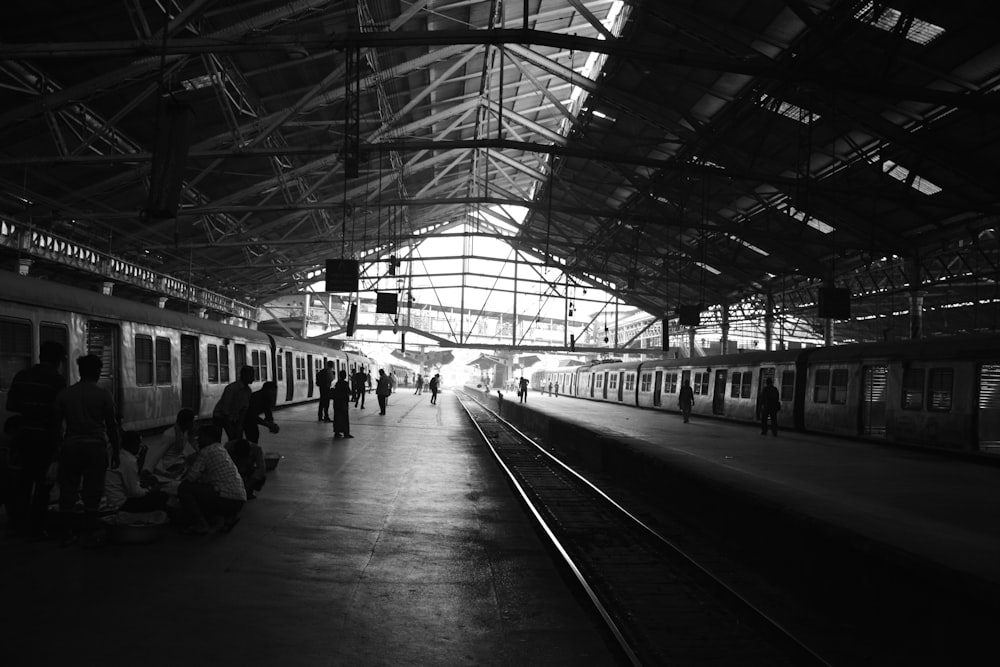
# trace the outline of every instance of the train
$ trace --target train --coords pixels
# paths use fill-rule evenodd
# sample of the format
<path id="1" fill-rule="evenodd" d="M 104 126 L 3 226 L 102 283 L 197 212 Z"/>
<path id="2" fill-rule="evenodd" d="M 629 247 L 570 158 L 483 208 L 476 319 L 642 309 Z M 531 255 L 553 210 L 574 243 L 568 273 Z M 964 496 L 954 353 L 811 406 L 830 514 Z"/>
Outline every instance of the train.
<path id="1" fill-rule="evenodd" d="M 52 340 L 61 343 L 67 351 L 68 362 L 62 370 L 70 384 L 79 379 L 74 359 L 85 354 L 96 354 L 104 360 L 100 384 L 112 393 L 123 430 L 154 431 L 172 424 L 181 408 L 191 408 L 200 419 L 208 419 L 227 384 L 236 380 L 242 366 L 254 367 L 255 382 L 274 381 L 278 387 L 276 407 L 316 400 L 315 373 L 332 360 L 336 371 L 345 370 L 349 376 L 359 369 L 372 373 L 376 362 L 361 352 L 343 350 L 227 324 L 50 281 L 6 272 L 0 275 L 0 413 L 5 421 L 6 395 L 15 373 L 37 362 L 41 342 Z"/>
<path id="2" fill-rule="evenodd" d="M 769 351 L 759 351 L 690 358 L 655 358 L 638 361 L 605 359 L 574 367 L 543 368 L 532 372 L 529 379 L 532 390 L 547 393 L 557 387 L 559 395 L 658 410 L 678 411 L 677 395 L 684 382 L 691 383 L 695 397 L 692 414 L 747 423 L 758 419 L 758 395 L 769 377 L 780 392 L 779 427 L 801 431 L 889 443 L 1000 456 L 1000 334 L 983 334 Z"/>

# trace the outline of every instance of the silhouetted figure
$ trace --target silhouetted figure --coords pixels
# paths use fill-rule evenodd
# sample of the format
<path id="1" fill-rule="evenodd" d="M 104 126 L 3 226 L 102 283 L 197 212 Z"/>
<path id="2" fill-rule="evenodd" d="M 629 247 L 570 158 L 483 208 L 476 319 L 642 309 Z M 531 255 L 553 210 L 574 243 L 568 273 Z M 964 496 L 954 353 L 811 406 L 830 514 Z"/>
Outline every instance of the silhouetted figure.
<path id="1" fill-rule="evenodd" d="M 244 421 L 249 408 L 252 391 L 251 386 L 255 378 L 255 370 L 251 367 L 245 366 L 241 369 L 239 379 L 227 385 L 213 411 L 213 421 L 219 425 L 225 432 L 229 441 L 238 439 L 243 436 Z"/>
<path id="2" fill-rule="evenodd" d="M 334 362 L 328 361 L 325 367 L 318 372 L 315 379 L 319 392 L 318 421 L 323 422 L 330 422 L 329 410 L 331 395 L 331 390 L 334 379 Z"/>
<path id="3" fill-rule="evenodd" d="M 431 392 L 430 404 L 437 404 L 437 396 L 439 391 L 440 385 L 440 374 L 435 374 L 432 378 L 429 383 L 429 388 Z"/>
<path id="4" fill-rule="evenodd" d="M 50 489 L 47 479 L 47 472 L 54 457 L 60 440 L 60 423 L 54 419 L 53 411 L 56 397 L 67 384 L 60 370 L 66 355 L 63 346 L 51 340 L 41 343 L 38 364 L 18 372 L 13 378 L 7 395 L 6 410 L 20 414 L 17 431 L 12 434 L 13 445 L 10 451 L 10 462 L 12 466 L 10 504 L 14 532 L 30 539 L 44 537 Z"/>
<path id="5" fill-rule="evenodd" d="M 521 403 L 526 403 L 527 399 L 528 387 L 529 384 L 527 379 L 522 376 L 519 381 L 518 388 L 518 393 L 519 399 Z"/>
<path id="6" fill-rule="evenodd" d="M 688 423 L 690 418 L 691 411 L 694 403 L 694 395 L 689 380 L 684 380 L 678 396 L 678 405 L 682 413 L 684 423 Z"/>
<path id="7" fill-rule="evenodd" d="M 761 434 L 766 435 L 768 430 L 769 421 L 772 435 L 777 436 L 777 414 L 780 409 L 780 394 L 777 388 L 773 384 L 772 378 L 766 378 L 764 387 L 761 391 L 759 405 L 761 425 Z"/>
<path id="8" fill-rule="evenodd" d="M 350 438 L 354 437 L 350 432 L 349 415 L 349 411 L 351 396 L 352 392 L 347 380 L 347 372 L 344 370 L 339 370 L 339 378 L 332 390 L 333 411 L 334 411 L 333 423 L 334 437 L 341 437 Z"/>
<path id="9" fill-rule="evenodd" d="M 376 394 L 380 410 L 380 414 L 385 416 L 388 398 L 391 393 L 391 385 L 389 376 L 387 376 L 384 370 L 381 369 L 378 371 L 379 375 L 376 386 Z"/>

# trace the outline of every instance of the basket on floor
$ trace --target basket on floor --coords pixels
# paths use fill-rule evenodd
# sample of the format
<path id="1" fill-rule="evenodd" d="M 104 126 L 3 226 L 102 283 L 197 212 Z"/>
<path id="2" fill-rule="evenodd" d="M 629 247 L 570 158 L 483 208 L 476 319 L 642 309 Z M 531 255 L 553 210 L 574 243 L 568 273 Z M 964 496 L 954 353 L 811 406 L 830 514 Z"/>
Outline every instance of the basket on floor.
<path id="1" fill-rule="evenodd" d="M 264 456 L 265 471 L 272 471 L 276 469 L 280 460 L 284 458 L 283 455 L 276 453 L 269 453 Z"/>

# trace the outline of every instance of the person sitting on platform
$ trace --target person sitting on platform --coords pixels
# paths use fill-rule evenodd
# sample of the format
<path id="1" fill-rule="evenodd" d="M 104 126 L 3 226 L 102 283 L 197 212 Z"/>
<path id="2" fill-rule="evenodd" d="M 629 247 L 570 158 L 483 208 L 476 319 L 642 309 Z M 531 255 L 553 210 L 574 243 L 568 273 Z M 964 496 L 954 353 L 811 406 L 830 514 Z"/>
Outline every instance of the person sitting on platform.
<path id="1" fill-rule="evenodd" d="M 251 443 L 243 438 L 226 443 L 225 447 L 237 468 L 242 479 L 248 500 L 256 498 L 256 493 L 262 489 L 266 481 L 266 472 L 262 448 L 258 445 Z"/>
<path id="2" fill-rule="evenodd" d="M 222 517 L 221 531 L 228 532 L 239 520 L 239 514 L 247 499 L 246 489 L 239 471 L 221 442 L 222 430 L 218 424 L 208 424 L 200 428 L 198 434 L 199 452 L 178 488 L 178 498 L 180 503 L 182 532 L 190 534 L 203 535 L 210 532 L 208 517 Z"/>
<path id="3" fill-rule="evenodd" d="M 166 506 L 168 495 L 157 489 L 147 489 L 140 484 L 140 480 L 137 457 L 141 447 L 141 435 L 134 431 L 127 431 L 122 433 L 119 466 L 107 472 L 105 479 L 105 497 L 102 509 L 137 513 L 163 510 Z"/>
<path id="4" fill-rule="evenodd" d="M 146 475 L 154 475 L 161 478 L 177 479 L 181 477 L 190 460 L 196 453 L 194 427 L 195 415 L 192 409 L 184 408 L 178 412 L 174 424 L 148 444 L 145 458 L 142 463 L 142 473 Z"/>

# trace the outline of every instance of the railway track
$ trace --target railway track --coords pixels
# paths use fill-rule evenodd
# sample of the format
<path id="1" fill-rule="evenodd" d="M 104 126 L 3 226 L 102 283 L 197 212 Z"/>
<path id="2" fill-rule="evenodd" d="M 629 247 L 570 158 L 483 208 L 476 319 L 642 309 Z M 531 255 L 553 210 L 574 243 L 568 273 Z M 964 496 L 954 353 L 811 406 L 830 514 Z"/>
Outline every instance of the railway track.
<path id="1" fill-rule="evenodd" d="M 531 512 L 614 636 L 626 660 L 633 665 L 700 665 L 781 666 L 829 665 L 824 659 L 660 535 L 470 395 L 458 392 L 459 400 Z"/>

